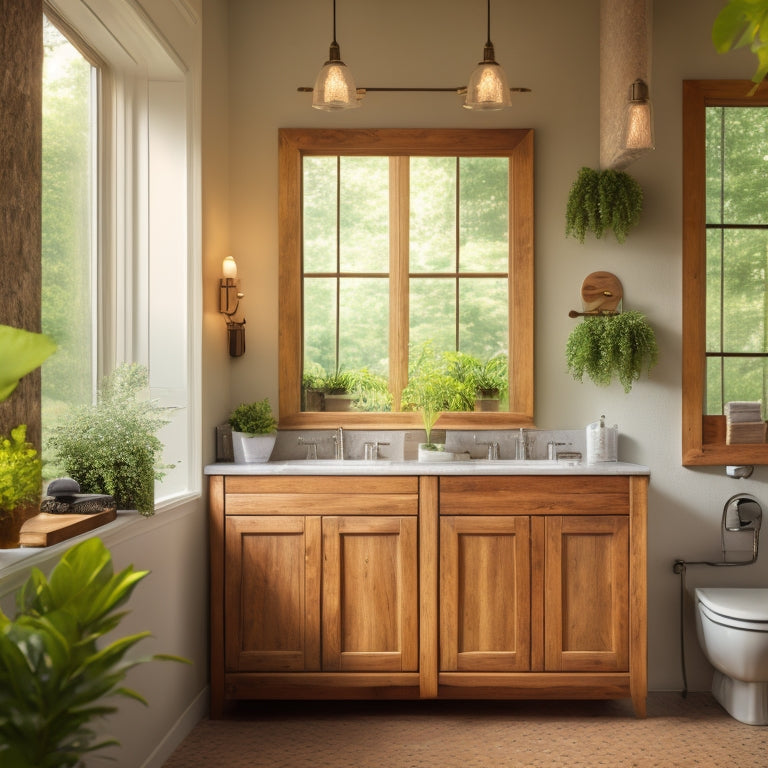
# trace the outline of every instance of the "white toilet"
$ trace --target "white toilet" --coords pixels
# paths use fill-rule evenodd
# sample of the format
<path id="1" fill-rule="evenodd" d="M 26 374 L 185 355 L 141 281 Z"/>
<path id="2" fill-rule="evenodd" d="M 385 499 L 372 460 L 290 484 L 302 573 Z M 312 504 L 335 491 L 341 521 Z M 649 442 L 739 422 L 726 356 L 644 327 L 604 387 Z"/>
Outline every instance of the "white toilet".
<path id="1" fill-rule="evenodd" d="M 703 651 L 715 669 L 711 691 L 717 700 L 735 719 L 750 725 L 768 725 L 768 588 L 695 588 L 696 601 L 697 633 Z"/>

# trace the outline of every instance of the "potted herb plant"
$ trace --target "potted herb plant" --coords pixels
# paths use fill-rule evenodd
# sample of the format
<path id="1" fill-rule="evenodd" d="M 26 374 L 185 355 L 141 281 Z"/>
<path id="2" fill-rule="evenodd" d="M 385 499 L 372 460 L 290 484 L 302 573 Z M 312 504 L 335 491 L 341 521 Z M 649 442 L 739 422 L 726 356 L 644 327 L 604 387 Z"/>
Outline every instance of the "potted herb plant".
<path id="1" fill-rule="evenodd" d="M 508 389 L 508 358 L 506 354 L 500 353 L 490 358 L 483 363 L 478 362 L 473 373 L 475 390 L 475 411 L 498 411 L 500 399 Z"/>
<path id="2" fill-rule="evenodd" d="M 163 445 L 156 433 L 169 421 L 169 410 L 142 396 L 148 385 L 148 371 L 143 365 L 126 363 L 115 369 L 104 381 L 97 394 L 96 403 L 75 409 L 52 428 L 48 443 L 55 456 L 55 464 L 78 482 L 83 493 L 101 493 L 113 496 L 119 509 L 135 509 L 144 516 L 154 515 L 154 483 L 174 466 L 161 464 Z"/>
<path id="3" fill-rule="evenodd" d="M 275 444 L 277 435 L 276 431 L 277 422 L 272 412 L 268 398 L 250 403 L 243 403 L 234 409 L 230 414 L 229 423 L 232 429 L 232 440 L 235 463 L 263 463 L 268 461 Z"/>
<path id="4" fill-rule="evenodd" d="M 575 236 L 582 244 L 588 231 L 600 239 L 606 230 L 612 230 L 618 242 L 623 244 L 629 231 L 639 222 L 643 201 L 642 189 L 634 178 L 624 171 L 609 169 L 599 171 L 586 167 L 581 167 L 569 193 L 566 211 L 566 236 Z"/>
<path id="5" fill-rule="evenodd" d="M 304 369 L 302 376 L 302 384 L 303 410 L 317 412 L 325 410 L 323 384 L 326 374 L 320 365 L 314 365 Z"/>
<path id="6" fill-rule="evenodd" d="M 419 461 L 443 461 L 452 460 L 453 456 L 444 452 L 444 445 L 432 443 L 431 431 L 440 415 L 444 411 L 468 411 L 474 408 L 474 388 L 471 381 L 460 379 L 446 371 L 445 360 L 441 361 L 433 352 L 431 345 L 427 344 L 423 348 L 414 365 L 407 385 L 403 390 L 401 397 L 401 407 L 403 411 L 416 410 L 421 412 L 426 435 L 426 442 L 419 445 Z"/>
<path id="7" fill-rule="evenodd" d="M 356 382 L 354 374 L 350 371 L 338 369 L 333 373 L 326 377 L 323 381 L 323 386 L 325 410 L 337 412 L 351 410 L 354 398 L 354 390 Z"/>
<path id="8" fill-rule="evenodd" d="M 16 595 L 16 617 L 12 620 L 0 610 L 0 764 L 9 768 L 58 768 L 82 765 L 81 759 L 84 755 L 118 743 L 113 739 L 102 739 L 91 727 L 91 721 L 117 711 L 116 707 L 105 703 L 104 698 L 120 695 L 148 704 L 140 694 L 121 685 L 128 671 L 139 664 L 160 659 L 185 660 L 178 657 L 157 655 L 130 660 L 125 658 L 127 652 L 151 633 L 143 632 L 111 640 L 101 648 L 97 644 L 108 633 L 113 633 L 125 614 L 118 611 L 148 572 L 135 570 L 130 566 L 118 574 L 114 573 L 111 555 L 99 538 L 90 538 L 68 550 L 47 578 L 36 568 Z"/>
<path id="9" fill-rule="evenodd" d="M 607 386 L 614 378 L 618 379 L 627 394 L 644 369 L 649 370 L 658 360 L 658 348 L 654 332 L 643 315 L 635 310 L 613 315 L 598 315 L 586 317 L 572 332 L 567 342 L 566 355 L 568 369 L 575 379 L 582 381 L 585 374 L 597 385 Z"/>
<path id="10" fill-rule="evenodd" d="M 0 548 L 14 548 L 19 546 L 21 525 L 28 519 L 38 513 L 42 482 L 42 462 L 35 447 L 26 440 L 26 425 L 21 425 L 11 430 L 10 437 L 0 437 Z"/>

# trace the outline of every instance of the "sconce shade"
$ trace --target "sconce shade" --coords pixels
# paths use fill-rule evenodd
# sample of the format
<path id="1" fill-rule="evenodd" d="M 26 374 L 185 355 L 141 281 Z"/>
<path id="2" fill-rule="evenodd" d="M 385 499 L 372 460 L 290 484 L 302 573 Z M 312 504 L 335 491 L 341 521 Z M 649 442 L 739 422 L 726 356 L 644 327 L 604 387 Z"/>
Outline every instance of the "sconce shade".
<path id="1" fill-rule="evenodd" d="M 652 107 L 648 94 L 648 88 L 644 81 L 638 79 L 632 84 L 630 96 L 625 115 L 624 138 L 624 147 L 631 150 L 648 149 L 655 149 Z"/>
<path id="2" fill-rule="evenodd" d="M 232 256 L 226 256 L 222 263 L 222 275 L 226 280 L 226 278 L 237 279 L 237 264 Z"/>

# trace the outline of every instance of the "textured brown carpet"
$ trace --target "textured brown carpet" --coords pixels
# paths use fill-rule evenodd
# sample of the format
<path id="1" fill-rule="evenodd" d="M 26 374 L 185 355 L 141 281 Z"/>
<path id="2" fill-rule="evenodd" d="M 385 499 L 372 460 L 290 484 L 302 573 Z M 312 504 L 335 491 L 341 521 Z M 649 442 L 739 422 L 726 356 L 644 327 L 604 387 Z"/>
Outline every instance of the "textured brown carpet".
<path id="1" fill-rule="evenodd" d="M 525 768 L 539 766 L 635 768 L 670 767 L 764 768 L 768 767 L 768 728 L 743 725 L 726 714 L 709 694 L 691 693 L 685 700 L 678 693 L 650 694 L 647 719 L 635 719 L 629 702 L 369 702 L 259 703 L 242 706 L 230 720 L 200 722 L 163 768 L 247 768 Z"/>

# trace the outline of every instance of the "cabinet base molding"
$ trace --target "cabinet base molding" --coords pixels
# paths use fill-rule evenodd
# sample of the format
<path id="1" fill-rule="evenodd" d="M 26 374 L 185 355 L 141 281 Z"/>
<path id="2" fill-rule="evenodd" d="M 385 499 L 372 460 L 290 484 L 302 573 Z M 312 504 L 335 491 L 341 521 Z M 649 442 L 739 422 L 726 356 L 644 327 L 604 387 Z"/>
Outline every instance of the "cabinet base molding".
<path id="1" fill-rule="evenodd" d="M 419 699 L 419 673 L 319 673 L 235 673 L 225 675 L 225 698 L 230 699 L 304 699 L 311 700 L 324 699 L 333 700 L 376 699 Z"/>
<path id="2" fill-rule="evenodd" d="M 594 674 L 576 673 L 572 674 L 552 673 L 439 673 L 438 698 L 556 699 L 601 699 L 630 697 L 630 674 L 600 673 Z"/>

